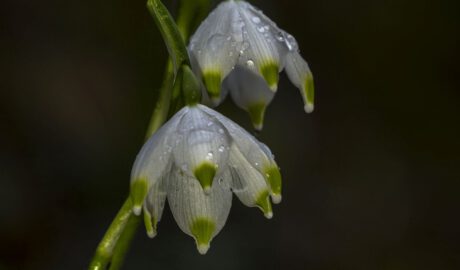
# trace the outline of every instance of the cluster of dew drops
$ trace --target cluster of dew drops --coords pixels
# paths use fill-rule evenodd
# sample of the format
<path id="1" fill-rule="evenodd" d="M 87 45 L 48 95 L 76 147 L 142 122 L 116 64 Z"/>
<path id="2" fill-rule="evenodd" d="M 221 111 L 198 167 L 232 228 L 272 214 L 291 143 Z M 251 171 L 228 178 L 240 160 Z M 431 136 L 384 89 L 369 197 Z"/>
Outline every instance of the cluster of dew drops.
<path id="1" fill-rule="evenodd" d="M 248 31 L 246 29 L 246 24 L 240 15 L 232 24 L 231 28 L 234 29 L 233 33 L 237 33 L 238 29 L 242 29 L 242 37 L 237 35 L 232 34 L 227 36 L 220 33 L 216 33 L 209 37 L 207 41 L 207 47 L 212 51 L 218 51 L 224 43 L 231 42 L 231 46 L 234 50 L 229 50 L 228 57 L 233 59 L 236 53 L 240 57 L 244 57 L 245 51 L 250 48 L 250 44 L 247 40 Z M 284 45 L 288 51 L 298 51 L 298 44 L 294 37 L 290 34 L 282 30 L 273 22 L 266 19 L 267 23 L 264 23 L 262 19 L 259 16 L 255 15 L 250 18 L 250 21 L 256 25 L 257 31 L 263 35 L 268 43 L 270 43 L 274 40 Z M 256 65 L 252 59 L 247 59 L 245 63 L 248 68 L 251 69 Z M 196 44 L 193 42 L 190 47 L 192 50 L 195 48 Z M 254 11 L 263 14 L 263 12 L 253 7 Z M 197 53 L 201 55 L 202 50 L 198 48 Z M 209 24 L 209 21 L 205 21 L 205 24 Z"/>

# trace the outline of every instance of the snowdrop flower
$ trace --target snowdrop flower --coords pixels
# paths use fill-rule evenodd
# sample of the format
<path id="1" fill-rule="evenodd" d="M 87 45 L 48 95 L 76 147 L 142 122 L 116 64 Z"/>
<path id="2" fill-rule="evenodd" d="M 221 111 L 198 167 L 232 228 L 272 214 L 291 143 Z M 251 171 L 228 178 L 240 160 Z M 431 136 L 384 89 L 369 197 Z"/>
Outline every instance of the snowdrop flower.
<path id="1" fill-rule="evenodd" d="M 229 213 L 232 201 L 232 192 L 247 206 L 260 208 L 268 219 L 273 216 L 270 197 L 274 204 L 281 202 L 281 178 L 278 167 L 269 149 L 235 123 L 217 112 L 203 105 L 185 106 L 177 113 L 147 141 L 136 158 L 131 175 L 131 194 L 134 214 L 140 215 L 142 208 L 148 236 L 155 237 L 157 223 L 161 218 L 166 198 L 174 217 L 182 231 L 194 238 L 199 252 L 205 254 L 213 237 L 223 228 Z"/>
<path id="2" fill-rule="evenodd" d="M 279 72 L 285 69 L 291 82 L 301 90 L 306 112 L 313 111 L 314 94 L 313 77 L 308 65 L 299 52 L 298 45 L 294 37 L 281 29 L 272 21 L 260 11 L 245 1 L 237 1 L 229 0 L 221 3 L 207 18 L 200 26 L 192 37 L 189 46 L 189 51 L 194 71 L 201 77 L 210 98 L 214 105 L 218 105 L 229 91 L 236 104 L 249 112 L 256 128 L 260 129 L 265 109 L 272 99 L 277 89 L 279 76 Z M 226 88 L 225 78 L 232 81 Z"/>

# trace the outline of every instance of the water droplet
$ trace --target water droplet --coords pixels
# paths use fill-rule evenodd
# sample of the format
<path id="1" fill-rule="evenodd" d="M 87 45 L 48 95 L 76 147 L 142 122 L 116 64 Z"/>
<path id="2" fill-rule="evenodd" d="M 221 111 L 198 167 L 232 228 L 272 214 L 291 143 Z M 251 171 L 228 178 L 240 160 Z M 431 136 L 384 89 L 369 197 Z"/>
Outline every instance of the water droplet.
<path id="1" fill-rule="evenodd" d="M 207 123 L 208 128 L 209 127 L 213 125 L 213 122 L 211 121 Z"/>
<path id="2" fill-rule="evenodd" d="M 261 22 L 260 18 L 256 16 L 251 18 L 252 22 L 256 23 L 257 24 Z"/>
<path id="3" fill-rule="evenodd" d="M 276 40 L 278 40 L 280 42 L 284 42 L 284 37 L 282 32 L 280 32 L 275 35 Z"/>
<path id="4" fill-rule="evenodd" d="M 221 134 L 224 134 L 224 130 L 221 128 L 217 131 Z"/>
<path id="5" fill-rule="evenodd" d="M 285 38 L 285 43 L 289 50 L 292 51 L 297 49 L 298 47 L 298 45 L 295 39 L 292 35 L 288 34 L 287 34 Z"/>
<path id="6" fill-rule="evenodd" d="M 213 34 L 207 41 L 206 46 L 212 51 L 219 51 L 228 41 L 227 36 L 220 34 Z"/>
<path id="7" fill-rule="evenodd" d="M 254 61 L 250 60 L 247 60 L 246 64 L 249 68 L 253 68 L 255 64 L 254 65 Z"/>
<path id="8" fill-rule="evenodd" d="M 208 160 L 212 160 L 214 155 L 212 151 L 211 151 L 207 153 L 206 159 Z"/>
<path id="9" fill-rule="evenodd" d="M 227 39 L 227 41 L 230 41 L 232 38 L 232 36 L 228 36 Z"/>
<path id="10" fill-rule="evenodd" d="M 257 167 L 260 165 L 258 164 L 260 163 L 256 162 L 253 164 Z"/>
<path id="11" fill-rule="evenodd" d="M 218 151 L 220 152 L 224 152 L 225 151 L 225 147 L 226 146 L 223 145 L 219 146 Z"/>
<path id="12" fill-rule="evenodd" d="M 263 26 L 258 26 L 257 29 L 258 32 L 263 33 L 265 32 L 265 27 Z"/>

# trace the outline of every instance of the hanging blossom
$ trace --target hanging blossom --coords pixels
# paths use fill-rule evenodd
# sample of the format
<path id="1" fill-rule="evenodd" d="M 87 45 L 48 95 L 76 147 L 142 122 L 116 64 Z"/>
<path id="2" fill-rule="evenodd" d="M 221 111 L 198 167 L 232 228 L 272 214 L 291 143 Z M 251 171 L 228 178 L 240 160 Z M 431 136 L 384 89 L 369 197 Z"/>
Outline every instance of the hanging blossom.
<path id="1" fill-rule="evenodd" d="M 182 231 L 194 238 L 199 252 L 205 254 L 213 237 L 223 228 L 229 213 L 232 201 L 232 192 L 247 206 L 260 208 L 268 219 L 273 216 L 270 197 L 273 203 L 279 203 L 281 199 L 281 178 L 279 170 L 269 149 L 238 125 L 217 112 L 203 105 L 185 106 L 178 112 L 146 142 L 137 157 L 131 174 L 131 195 L 134 205 L 133 212 L 138 215 L 143 211 L 147 233 L 151 238 L 156 235 L 157 222 L 160 222 L 166 198 L 175 219 Z"/>
<path id="2" fill-rule="evenodd" d="M 264 114 L 267 106 L 273 98 L 278 86 L 279 74 L 284 68 L 292 83 L 299 88 L 305 104 L 304 108 L 306 112 L 312 112 L 314 105 L 314 92 L 313 77 L 308 65 L 299 52 L 298 45 L 294 37 L 281 29 L 261 11 L 244 1 L 237 1 L 230 0 L 221 3 L 203 22 L 192 37 L 188 48 L 195 73 L 200 76 L 206 89 L 206 93 L 212 104 L 216 106 L 224 99 L 229 92 L 237 105 L 248 112 L 255 128 L 259 130 L 262 129 Z"/>

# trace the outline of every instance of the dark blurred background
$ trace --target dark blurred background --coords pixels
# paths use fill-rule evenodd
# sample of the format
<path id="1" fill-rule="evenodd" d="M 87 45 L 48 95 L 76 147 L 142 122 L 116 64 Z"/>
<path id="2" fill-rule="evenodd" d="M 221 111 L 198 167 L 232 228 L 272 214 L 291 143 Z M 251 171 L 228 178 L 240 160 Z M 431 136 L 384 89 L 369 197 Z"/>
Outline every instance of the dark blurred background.
<path id="1" fill-rule="evenodd" d="M 268 111 L 265 127 L 260 137 L 275 153 L 284 177 L 283 203 L 275 207 L 275 218 L 267 221 L 258 210 L 244 207 L 236 198 L 226 226 L 214 240 L 208 255 L 199 256 L 192 238 L 182 233 L 167 209 L 159 226 L 159 235 L 153 241 L 147 238 L 143 229 L 139 230 L 125 263 L 127 269 L 460 269 L 459 197 L 460 185 L 460 93 L 458 77 L 460 8 L 458 1 L 400 0 L 353 0 L 251 1 L 298 40 L 303 55 L 309 63 L 315 76 L 317 93 L 316 109 L 313 114 L 305 115 L 299 93 L 283 74 L 277 96 Z M 145 7 L 145 0 L 79 1 L 25 1 L 3 0 L 0 12 L 0 269 L 85 269 L 100 239 L 127 195 L 131 165 L 140 148 L 163 72 L 167 54 L 159 33 Z M 218 109 L 245 127 L 250 127 L 247 115 L 228 101 Z"/>

